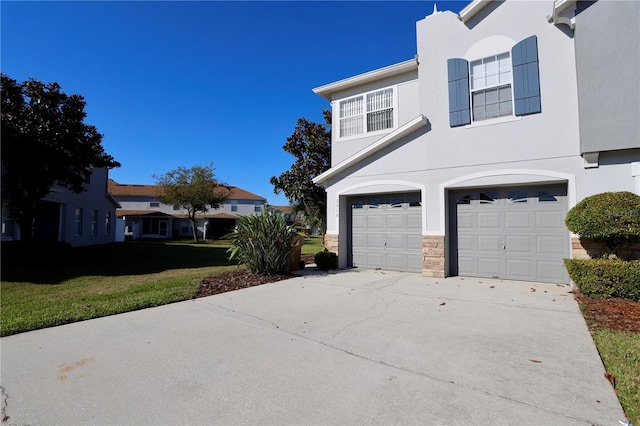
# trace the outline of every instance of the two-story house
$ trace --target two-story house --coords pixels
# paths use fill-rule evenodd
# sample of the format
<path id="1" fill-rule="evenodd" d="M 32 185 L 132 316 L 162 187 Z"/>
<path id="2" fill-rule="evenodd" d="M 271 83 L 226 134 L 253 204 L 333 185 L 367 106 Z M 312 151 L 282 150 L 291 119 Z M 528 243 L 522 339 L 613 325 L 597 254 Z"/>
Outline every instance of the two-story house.
<path id="1" fill-rule="evenodd" d="M 315 93 L 330 101 L 333 112 L 332 167 L 313 181 L 326 187 L 328 199 L 328 228 L 324 245 L 338 253 L 340 266 L 421 272 L 427 276 L 442 277 L 455 275 L 566 283 L 570 282 L 562 260 L 583 253 L 579 238 L 569 232 L 563 221 L 568 210 L 585 197 L 605 191 L 640 191 L 640 86 L 632 83 L 640 76 L 640 2 L 608 1 L 587 2 L 568 0 L 522 2 L 474 0 L 458 13 L 435 12 L 416 23 L 417 55 L 412 59 L 315 88 Z"/>
<path id="2" fill-rule="evenodd" d="M 86 191 L 77 194 L 66 188 L 55 184 L 50 190 L 49 194 L 36 204 L 33 226 L 33 238 L 42 241 L 57 241 L 68 242 L 72 247 L 111 243 L 116 241 L 116 209 L 119 205 L 117 201 L 107 193 L 108 168 L 95 168 L 87 177 L 85 184 Z M 17 223 L 11 215 L 11 207 L 7 201 L 3 200 L 2 209 L 2 241 L 20 240 L 20 229 Z"/>
<path id="3" fill-rule="evenodd" d="M 125 234 L 133 239 L 146 238 L 179 238 L 192 236 L 191 225 L 186 211 L 179 206 L 167 205 L 160 200 L 161 188 L 153 185 L 121 184 L 109 179 L 109 193 L 120 203 L 121 207 L 116 213 L 118 217 L 125 220 Z M 199 238 L 216 239 L 228 233 L 235 227 L 237 217 L 252 214 L 261 214 L 262 210 L 266 203 L 265 198 L 234 186 L 229 186 L 229 197 L 220 208 L 210 210 L 204 214 L 199 214 L 197 221 L 197 230 Z"/>

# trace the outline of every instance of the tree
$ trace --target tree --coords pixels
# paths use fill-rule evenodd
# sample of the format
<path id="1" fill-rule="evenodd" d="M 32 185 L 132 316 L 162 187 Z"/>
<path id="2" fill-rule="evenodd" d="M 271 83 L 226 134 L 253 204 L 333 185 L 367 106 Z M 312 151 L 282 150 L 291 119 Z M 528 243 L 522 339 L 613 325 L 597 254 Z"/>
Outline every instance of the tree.
<path id="1" fill-rule="evenodd" d="M 66 95 L 58 83 L 43 83 L 34 79 L 19 83 L 2 72 L 1 77 L 1 104 L 2 198 L 9 201 L 13 216 L 17 219 L 23 240 L 31 240 L 33 233 L 33 222 L 36 203 L 49 193 L 54 183 L 78 193 L 85 191 L 84 183 L 93 168 L 115 168 L 121 165 L 106 153 L 101 145 L 103 137 L 93 125 L 84 124 L 86 103 L 81 95 Z"/>
<path id="2" fill-rule="evenodd" d="M 160 176 L 153 176 L 161 190 L 160 200 L 165 204 L 178 206 L 183 209 L 187 210 L 192 229 L 194 241 L 198 243 L 196 216 L 200 213 L 206 213 L 209 208 L 217 209 L 230 196 L 230 190 L 225 186 L 219 183 L 215 177 L 212 162 L 207 166 L 194 166 L 189 169 L 181 166 Z"/>
<path id="3" fill-rule="evenodd" d="M 296 159 L 289 170 L 284 172 L 278 177 L 271 177 L 270 182 L 274 187 L 274 191 L 277 195 L 282 191 L 297 211 L 302 211 L 310 218 L 314 218 L 318 223 L 322 233 L 326 233 L 326 220 L 327 204 L 325 188 L 312 182 L 314 178 L 330 168 L 331 159 L 331 111 L 323 110 L 325 124 L 316 123 L 303 118 L 298 119 L 294 132 L 287 140 L 283 148 L 287 152 L 293 155 Z"/>

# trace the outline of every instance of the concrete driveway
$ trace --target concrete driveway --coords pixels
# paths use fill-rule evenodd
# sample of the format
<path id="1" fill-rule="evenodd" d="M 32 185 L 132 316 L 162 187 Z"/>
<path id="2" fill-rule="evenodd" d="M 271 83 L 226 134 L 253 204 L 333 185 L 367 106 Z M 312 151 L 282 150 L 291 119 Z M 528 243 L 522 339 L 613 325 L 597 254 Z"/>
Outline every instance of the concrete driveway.
<path id="1" fill-rule="evenodd" d="M 350 270 L 327 274 L 315 274 L 220 295 L 2 338 L 1 343 L 1 377 L 3 414 L 8 424 L 313 424 L 521 424 L 616 425 L 625 417 L 611 386 L 604 377 L 604 369 L 574 299 L 566 286 L 466 278 L 432 279 L 413 274 Z"/>

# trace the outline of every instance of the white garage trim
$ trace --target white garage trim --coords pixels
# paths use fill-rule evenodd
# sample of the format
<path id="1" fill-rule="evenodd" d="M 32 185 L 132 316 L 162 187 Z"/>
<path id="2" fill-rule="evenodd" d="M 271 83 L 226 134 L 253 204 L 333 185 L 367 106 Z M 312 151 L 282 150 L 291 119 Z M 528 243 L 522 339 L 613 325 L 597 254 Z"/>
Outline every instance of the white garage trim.
<path id="1" fill-rule="evenodd" d="M 440 218 L 438 230 L 430 230 L 424 235 L 445 235 L 446 229 L 446 191 L 451 189 L 475 187 L 502 186 L 506 185 L 567 183 L 567 190 L 568 208 L 571 209 L 576 203 L 576 184 L 575 175 L 564 173 L 545 170 L 533 169 L 506 169 L 504 170 L 492 170 L 470 174 L 458 177 L 442 183 L 439 186 L 439 216 Z"/>
<path id="2" fill-rule="evenodd" d="M 330 231 L 334 234 L 339 234 L 340 223 L 339 216 L 339 200 L 341 196 L 351 196 L 372 194 L 379 193 L 389 193 L 414 191 L 419 190 L 421 195 L 422 209 L 422 234 L 425 235 L 426 231 L 426 186 L 415 182 L 399 180 L 377 180 L 364 183 L 357 184 L 346 187 L 336 193 L 334 199 L 334 205 L 337 207 L 335 213 L 338 220 L 336 222 L 338 229 Z"/>

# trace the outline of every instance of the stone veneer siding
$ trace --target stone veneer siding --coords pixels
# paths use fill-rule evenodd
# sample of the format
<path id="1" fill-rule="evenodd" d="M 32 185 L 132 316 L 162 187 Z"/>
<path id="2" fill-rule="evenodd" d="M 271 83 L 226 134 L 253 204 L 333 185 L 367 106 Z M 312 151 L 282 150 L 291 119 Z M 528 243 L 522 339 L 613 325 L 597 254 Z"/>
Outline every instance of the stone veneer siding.
<path id="1" fill-rule="evenodd" d="M 445 278 L 445 236 L 422 236 L 422 248 L 423 262 L 422 275 L 428 277 Z"/>
<path id="2" fill-rule="evenodd" d="M 579 237 L 572 237 L 572 258 L 577 259 L 588 259 L 601 257 L 606 251 L 606 246 L 601 242 Z M 640 243 L 634 244 L 621 244 L 618 250 L 618 256 L 623 259 L 640 259 Z"/>
<path id="3" fill-rule="evenodd" d="M 335 253 L 338 254 L 338 240 L 339 235 L 337 234 L 325 234 L 324 238 L 323 247 L 330 251 Z"/>

